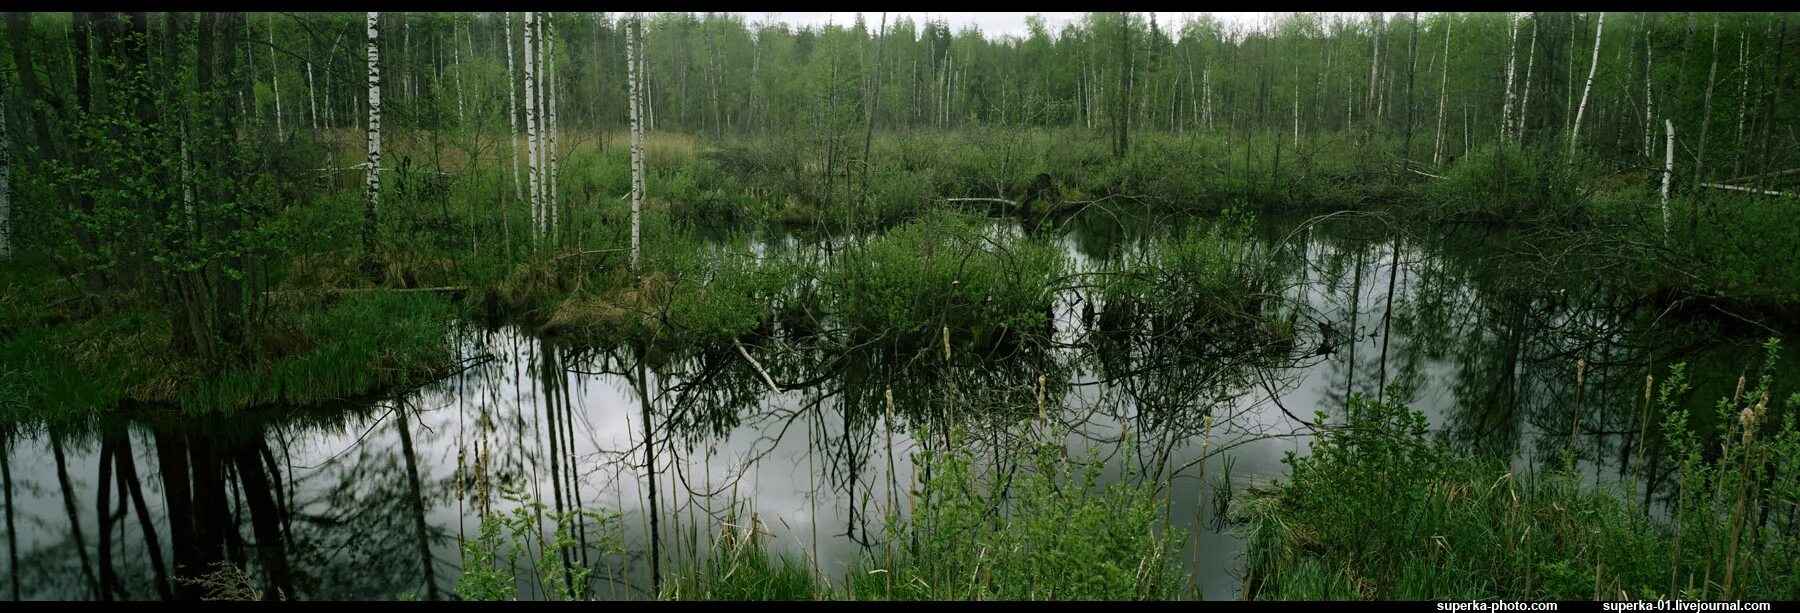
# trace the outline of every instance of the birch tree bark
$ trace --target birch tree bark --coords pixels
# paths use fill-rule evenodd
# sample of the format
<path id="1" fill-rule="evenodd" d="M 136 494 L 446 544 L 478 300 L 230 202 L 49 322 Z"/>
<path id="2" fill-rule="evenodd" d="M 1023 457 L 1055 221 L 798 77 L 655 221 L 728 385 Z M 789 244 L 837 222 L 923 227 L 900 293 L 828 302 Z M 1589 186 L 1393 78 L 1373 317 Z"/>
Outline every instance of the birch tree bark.
<path id="1" fill-rule="evenodd" d="M 526 12 L 524 25 L 525 105 L 525 119 L 527 136 L 530 215 L 534 237 L 542 234 L 542 211 L 539 140 L 536 87 L 537 83 L 535 55 L 536 37 L 535 29 L 536 17 L 534 12 Z"/>
<path id="2" fill-rule="evenodd" d="M 1669 199 L 1673 173 L 1674 134 L 1674 125 L 1672 119 L 1665 119 L 1666 144 L 1665 161 L 1661 190 L 1661 211 L 1664 239 L 1667 242 L 1670 224 Z"/>
<path id="3" fill-rule="evenodd" d="M 1597 20 L 1596 35 L 1590 67 L 1590 72 L 1587 78 L 1570 133 L 1570 153 L 1574 152 L 1577 145 L 1583 116 L 1587 107 L 1588 98 L 1591 92 L 1596 71 L 1604 22 L 1605 12 L 1600 12 Z"/>
<path id="4" fill-rule="evenodd" d="M 318 113 L 316 90 L 314 83 L 313 67 L 313 63 L 309 60 L 306 64 L 309 110 L 309 118 L 312 131 L 317 132 L 319 128 Z"/>
<path id="5" fill-rule="evenodd" d="M 1526 126 L 1526 119 L 1528 114 L 1533 72 L 1535 61 L 1535 43 L 1538 30 L 1538 19 L 1535 12 L 1532 17 L 1532 34 L 1528 45 L 1527 66 L 1523 81 L 1523 93 L 1520 99 L 1518 118 L 1514 132 L 1514 138 L 1515 142 L 1522 140 L 1523 132 Z"/>
<path id="6" fill-rule="evenodd" d="M 1375 21 L 1374 26 L 1374 38 L 1372 42 L 1372 56 L 1370 68 L 1370 83 L 1367 100 L 1367 107 L 1365 113 L 1365 120 L 1373 129 L 1376 110 L 1376 98 L 1378 89 L 1378 78 L 1380 63 L 1381 40 L 1384 20 L 1380 13 L 1375 13 L 1373 17 Z"/>
<path id="7" fill-rule="evenodd" d="M 363 247 L 366 254 L 373 248 L 378 206 L 381 196 L 380 173 L 381 145 L 380 122 L 381 96 L 378 35 L 379 12 L 367 12 L 366 17 L 367 45 L 368 97 L 366 200 L 363 234 Z"/>
<path id="8" fill-rule="evenodd" d="M 641 274 L 640 255 L 640 214 L 643 184 L 642 175 L 642 109 L 640 103 L 640 86 L 639 61 L 642 53 L 637 49 L 641 35 L 641 27 L 638 19 L 634 14 L 627 28 L 627 54 L 629 101 L 631 187 L 630 192 L 631 215 L 630 262 L 633 275 Z"/>
<path id="9" fill-rule="evenodd" d="M 1450 59 L 1449 55 L 1451 35 L 1454 20 L 1453 16 L 1445 16 L 1445 38 L 1442 70 L 1440 84 L 1440 97 L 1435 138 L 1434 142 L 1433 165 L 1438 167 L 1441 159 L 1445 110 L 1445 104 L 1447 97 L 1447 78 Z"/>
<path id="10" fill-rule="evenodd" d="M 460 45 L 454 42 L 454 36 L 452 46 L 453 51 L 454 73 L 457 92 L 457 99 L 458 121 L 459 125 L 466 125 L 467 121 L 466 114 L 465 97 L 465 93 L 460 60 Z"/>
<path id="11" fill-rule="evenodd" d="M 279 85 L 279 68 L 277 63 L 274 33 L 275 27 L 274 16 L 271 12 L 268 23 L 269 52 L 271 63 L 270 72 L 277 131 L 278 134 L 286 133 L 283 126 L 283 115 Z"/>
<path id="12" fill-rule="evenodd" d="M 547 231 L 553 238 L 558 225 L 559 199 L 557 189 L 558 159 L 557 147 L 560 129 L 556 92 L 557 74 L 554 49 L 554 21 L 547 15 L 541 20 L 545 29 L 543 58 L 546 64 L 545 78 L 542 86 L 545 90 L 546 103 L 548 120 L 546 130 L 547 173 L 549 178 L 546 185 L 547 219 Z"/>
<path id="13" fill-rule="evenodd" d="M 523 188 L 521 181 L 518 154 L 518 119 L 516 79 L 516 69 L 514 61 L 511 12 L 506 12 L 504 20 L 507 61 L 507 85 L 509 132 L 508 137 L 508 156 L 511 162 L 513 184 L 516 199 L 524 201 Z"/>
<path id="14" fill-rule="evenodd" d="M 1503 144 L 1508 139 L 1514 102 L 1514 80 L 1516 61 L 1516 46 L 1517 24 L 1516 13 L 1509 13 L 1509 46 L 1505 74 L 1504 100 L 1502 110 L 1502 121 L 1500 127 L 1500 139 Z"/>
<path id="15" fill-rule="evenodd" d="M 1413 102 L 1413 93 L 1418 53 L 1418 33 L 1417 12 L 1413 12 L 1411 16 L 1411 26 L 1409 34 L 1407 80 L 1405 90 L 1404 102 L 1406 109 L 1406 124 L 1403 149 L 1403 158 L 1410 159 L 1415 120 L 1415 106 Z"/>

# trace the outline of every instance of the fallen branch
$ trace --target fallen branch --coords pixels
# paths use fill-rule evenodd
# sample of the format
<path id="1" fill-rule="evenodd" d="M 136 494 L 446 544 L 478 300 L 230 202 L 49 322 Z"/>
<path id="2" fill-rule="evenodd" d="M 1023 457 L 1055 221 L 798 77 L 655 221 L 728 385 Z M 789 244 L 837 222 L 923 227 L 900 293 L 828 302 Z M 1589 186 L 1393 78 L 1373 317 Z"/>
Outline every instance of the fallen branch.
<path id="1" fill-rule="evenodd" d="M 1765 190 L 1715 183 L 1700 183 L 1702 187 L 1746 192 L 1764 195 L 1795 197 L 1800 196 L 1793 193 L 1769 190 Z"/>
<path id="2" fill-rule="evenodd" d="M 263 293 L 265 297 L 271 297 L 294 294 L 315 293 L 334 295 L 339 295 L 366 292 L 382 292 L 405 293 L 423 292 L 432 293 L 465 293 L 469 289 L 465 286 L 444 286 L 442 287 L 414 288 L 326 288 L 268 291 Z"/>
<path id="3" fill-rule="evenodd" d="M 1767 173 L 1766 175 L 1756 175 L 1756 174 L 1724 180 L 1722 183 L 1736 183 L 1754 180 L 1759 176 L 1774 177 L 1797 173 L 1800 173 L 1800 168 L 1797 168 Z"/>
<path id="4" fill-rule="evenodd" d="M 580 256 L 605 253 L 619 252 L 626 251 L 626 248 L 615 248 L 611 249 L 590 250 L 571 253 L 560 256 L 553 261 L 559 263 L 563 260 Z"/>
<path id="5" fill-rule="evenodd" d="M 771 392 L 775 393 L 779 393 L 780 391 L 772 379 L 760 364 L 750 355 L 742 344 L 735 337 L 733 340 L 734 345 L 742 357 L 761 375 Z"/>
<path id="6" fill-rule="evenodd" d="M 1018 203 L 1014 201 L 1000 198 L 946 198 L 946 202 L 978 202 L 1001 203 L 1018 207 Z"/>
<path id="7" fill-rule="evenodd" d="M 1417 174 L 1433 178 L 1444 179 L 1447 177 L 1441 176 L 1423 172 L 1415 169 L 1408 168 L 1409 171 Z"/>

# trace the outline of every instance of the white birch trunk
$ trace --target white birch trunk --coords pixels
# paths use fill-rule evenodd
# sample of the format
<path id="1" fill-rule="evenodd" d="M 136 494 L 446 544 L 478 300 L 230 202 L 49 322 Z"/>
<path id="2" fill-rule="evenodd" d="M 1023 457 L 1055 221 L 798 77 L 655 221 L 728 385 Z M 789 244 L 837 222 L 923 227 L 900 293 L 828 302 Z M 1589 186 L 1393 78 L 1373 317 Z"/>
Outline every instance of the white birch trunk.
<path id="1" fill-rule="evenodd" d="M 535 85 L 531 91 L 531 102 L 536 113 L 535 128 L 536 132 L 535 149 L 538 177 L 536 198 L 539 204 L 539 234 L 547 233 L 549 226 L 550 205 L 549 200 L 548 126 L 549 120 L 545 98 L 546 76 L 545 29 L 546 15 L 535 12 L 534 36 L 535 41 L 533 70 L 535 74 Z"/>
<path id="2" fill-rule="evenodd" d="M 1449 53 L 1450 47 L 1451 32 L 1453 25 L 1453 19 L 1446 15 L 1445 41 L 1440 86 L 1440 102 L 1437 115 L 1436 135 L 1434 141 L 1433 166 L 1438 166 L 1441 161 L 1445 107 L 1447 96 L 1447 77 L 1450 57 Z"/>
<path id="3" fill-rule="evenodd" d="M 642 194 L 642 151 L 641 147 L 642 115 L 640 104 L 640 80 L 638 59 L 641 53 L 637 53 L 639 25 L 635 16 L 626 29 L 629 101 L 631 189 L 630 190 L 631 218 L 630 259 L 633 275 L 640 274 L 640 214 Z"/>
<path id="4" fill-rule="evenodd" d="M 546 200 L 548 208 L 548 231 L 554 234 L 558 224 L 558 194 L 557 190 L 558 158 L 557 144 L 559 137 L 560 127 L 556 96 L 557 74 L 554 49 L 554 22 L 546 16 L 542 21 L 546 30 L 544 41 L 545 46 L 544 57 L 547 64 L 546 75 L 543 86 L 546 91 L 548 118 L 547 134 L 548 176 Z"/>
<path id="5" fill-rule="evenodd" d="M 453 58 L 457 92 L 457 102 L 459 125 L 466 125 L 465 95 L 460 58 L 460 46 L 453 42 Z"/>
<path id="6" fill-rule="evenodd" d="M 1534 17 L 1532 32 L 1528 49 L 1528 61 L 1523 83 L 1523 93 L 1521 97 L 1518 112 L 1518 118 L 1514 132 L 1514 138 L 1515 142 L 1521 139 L 1526 123 L 1526 119 L 1528 114 L 1533 72 L 1535 61 L 1535 41 L 1538 28 L 1538 20 Z"/>
<path id="7" fill-rule="evenodd" d="M 1665 165 L 1661 188 L 1661 210 L 1665 243 L 1668 237 L 1670 224 L 1669 199 L 1673 173 L 1674 133 L 1674 127 L 1672 119 L 1665 119 L 1666 142 Z"/>
<path id="8" fill-rule="evenodd" d="M 1383 18 L 1377 13 L 1370 71 L 1370 86 L 1368 92 L 1368 99 L 1365 120 L 1373 120 L 1375 116 L 1378 87 L 1378 77 L 1380 62 L 1380 58 Z"/>
<path id="9" fill-rule="evenodd" d="M 367 133 L 366 207 L 365 212 L 364 249 L 372 248 L 373 225 L 378 209 L 381 193 L 380 177 L 381 143 L 380 125 L 381 95 L 378 38 L 378 12 L 368 12 L 366 17 L 367 23 L 368 114 Z"/>
<path id="10" fill-rule="evenodd" d="M 516 70 L 514 60 L 511 12 L 505 12 L 504 25 L 506 30 L 505 39 L 507 50 L 507 84 L 509 131 L 508 138 L 508 156 L 511 160 L 513 184 L 516 198 L 520 201 L 524 200 L 518 157 L 518 112 L 517 105 Z"/>
<path id="11" fill-rule="evenodd" d="M 275 113 L 278 134 L 284 133 L 280 89 L 279 89 L 278 66 L 276 56 L 274 34 L 274 16 L 270 13 L 269 22 L 269 39 L 270 49 L 269 53 L 271 61 L 270 72 Z"/>
<path id="12" fill-rule="evenodd" d="M 1511 123 L 1512 112 L 1514 100 L 1514 80 L 1516 61 L 1516 44 L 1517 24 L 1516 13 L 1509 13 L 1509 48 L 1505 74 L 1505 80 L 1504 99 L 1502 113 L 1502 121 L 1500 127 L 1500 138 L 1503 143 L 1507 140 Z"/>
<path id="13" fill-rule="evenodd" d="M 538 117 L 537 117 L 535 48 L 536 42 L 535 26 L 536 22 L 535 12 L 526 12 L 524 28 L 525 102 L 525 119 L 527 135 L 528 168 L 531 220 L 534 235 L 541 232 L 542 224 L 542 210 L 540 182 Z"/>
<path id="14" fill-rule="evenodd" d="M 313 65 L 310 60 L 306 64 L 310 123 L 311 129 L 315 132 L 319 131 L 319 127 L 316 88 L 314 84 Z"/>
<path id="15" fill-rule="evenodd" d="M 1300 123 L 1300 100 L 1299 73 L 1297 67 L 1296 72 L 1296 81 L 1294 87 L 1293 118 L 1293 143 L 1295 147 L 1299 147 Z"/>
<path id="16" fill-rule="evenodd" d="M 1577 146 L 1581 124 L 1596 72 L 1604 21 L 1605 12 L 1601 12 L 1597 18 L 1596 35 L 1590 67 L 1590 73 L 1587 78 L 1570 133 L 1570 150 L 1572 154 Z"/>
<path id="17" fill-rule="evenodd" d="M 1207 68 L 1202 71 L 1203 85 L 1202 91 L 1203 101 L 1203 124 L 1206 129 L 1211 130 L 1213 123 L 1213 108 L 1211 104 L 1210 69 Z"/>

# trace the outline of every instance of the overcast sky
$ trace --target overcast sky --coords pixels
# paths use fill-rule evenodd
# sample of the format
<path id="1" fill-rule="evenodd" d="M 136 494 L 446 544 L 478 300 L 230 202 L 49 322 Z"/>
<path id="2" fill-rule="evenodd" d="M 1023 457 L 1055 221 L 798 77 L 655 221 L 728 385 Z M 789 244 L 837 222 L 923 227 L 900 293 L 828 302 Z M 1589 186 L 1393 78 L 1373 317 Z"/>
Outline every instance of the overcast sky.
<path id="1" fill-rule="evenodd" d="M 902 14 L 910 17 L 915 24 L 940 17 L 949 24 L 952 31 L 958 31 L 968 24 L 977 25 L 986 36 L 995 37 L 1010 34 L 1023 35 L 1027 34 L 1026 17 L 1033 14 L 1042 15 L 1051 32 L 1056 32 L 1066 23 L 1079 20 L 1083 13 L 1076 12 L 888 12 L 890 22 Z M 854 22 L 856 12 L 784 12 L 780 13 L 742 12 L 747 21 L 754 23 L 771 17 L 798 26 L 810 26 L 825 25 L 828 21 L 847 25 Z M 1211 14 L 1221 21 L 1253 27 L 1276 13 L 1268 12 L 1218 12 Z M 1184 15 L 1200 13 L 1176 12 L 1155 12 L 1158 22 L 1164 24 L 1179 23 Z M 881 11 L 863 12 L 868 28 L 877 28 L 881 18 Z"/>

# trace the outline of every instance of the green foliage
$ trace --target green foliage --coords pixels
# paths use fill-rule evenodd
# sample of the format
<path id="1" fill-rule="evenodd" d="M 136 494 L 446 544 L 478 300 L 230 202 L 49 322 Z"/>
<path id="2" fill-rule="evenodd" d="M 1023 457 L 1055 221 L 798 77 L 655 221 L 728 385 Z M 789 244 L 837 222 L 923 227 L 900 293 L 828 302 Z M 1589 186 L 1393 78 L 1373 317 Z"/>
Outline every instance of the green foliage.
<path id="1" fill-rule="evenodd" d="M 1440 210 L 1437 214 L 1447 217 L 1459 217 L 1504 223 L 1533 218 L 1554 218 L 1572 213 L 1578 203 L 1576 165 L 1569 160 L 1565 151 L 1553 145 L 1543 147 L 1491 146 L 1480 147 L 1442 171 L 1444 178 L 1425 183 L 1422 189 L 1425 200 Z"/>
<path id="2" fill-rule="evenodd" d="M 180 402 L 188 412 L 225 411 L 277 403 L 303 405 L 356 397 L 393 387 L 427 382 L 448 371 L 454 360 L 450 336 L 452 312 L 446 299 L 432 294 L 373 291 L 355 294 L 322 309 L 302 311 L 297 321 L 298 347 L 280 358 L 228 369 L 201 382 L 182 394 Z"/>
<path id="3" fill-rule="evenodd" d="M 511 488 L 502 491 L 503 499 L 513 504 L 511 512 L 484 515 L 477 537 L 463 542 L 464 564 L 455 592 L 463 600 L 482 601 L 513 600 L 517 598 L 516 574 L 519 561 L 526 556 L 537 555 L 533 563 L 540 593 L 566 601 L 582 600 L 589 597 L 589 578 L 594 570 L 579 562 L 581 542 L 573 537 L 573 529 L 583 521 L 593 528 L 588 545 L 603 555 L 624 555 L 619 513 L 576 509 L 547 514 L 556 527 L 549 538 L 542 533 L 547 505 L 529 498 L 523 490 Z"/>
<path id="4" fill-rule="evenodd" d="M 675 574 L 663 596 L 673 598 L 756 600 L 829 599 L 847 597 L 862 600 L 1144 600 L 1178 597 L 1186 582 L 1178 556 L 1185 534 L 1162 526 L 1163 504 L 1145 489 L 1121 483 L 1101 486 L 1097 455 L 1067 459 L 1059 446 L 1031 442 L 1024 446 L 1017 473 L 998 471 L 985 476 L 976 471 L 975 453 L 967 449 L 923 451 L 916 459 L 933 476 L 912 493 L 918 504 L 909 519 L 890 514 L 887 520 L 887 543 L 873 548 L 869 556 L 849 569 L 846 586 L 823 584 L 803 565 L 765 550 L 757 524 L 735 527 L 718 537 L 703 567 Z"/>
<path id="5" fill-rule="evenodd" d="M 1740 398 L 1719 401 L 1719 423 L 1728 425 L 1709 443 L 1696 436 L 1679 399 L 1687 389 L 1684 367 L 1677 365 L 1663 382 L 1656 399 L 1663 412 L 1663 438 L 1680 469 L 1672 517 L 1656 522 L 1610 487 L 1584 488 L 1580 475 L 1568 468 L 1542 475 L 1519 475 L 1501 460 L 1453 451 L 1427 434 L 1424 416 L 1397 403 L 1352 397 L 1344 421 L 1322 432 L 1309 456 L 1288 455 L 1292 476 L 1271 493 L 1243 498 L 1231 510 L 1238 532 L 1248 541 L 1252 596 L 1260 598 L 1335 598 L 1456 600 L 1504 598 L 1565 600 L 1616 597 L 1784 599 L 1800 593 L 1792 560 L 1798 553 L 1791 516 L 1758 511 L 1791 508 L 1800 489 L 1793 472 L 1780 471 L 1800 460 L 1800 436 L 1791 413 L 1777 418 L 1766 392 L 1774 381 L 1766 375 Z M 1772 340 L 1766 347 L 1765 373 L 1774 367 L 1779 345 Z M 1696 574 L 1692 591 L 1681 577 Z"/>
<path id="6" fill-rule="evenodd" d="M 1067 263 L 1061 250 L 1044 239 L 997 236 L 965 218 L 949 214 L 938 214 L 896 228 L 845 253 L 841 278 L 822 279 L 833 287 L 842 317 L 864 337 L 888 335 L 914 342 L 933 339 L 940 328 L 947 325 L 957 338 L 991 339 L 1008 330 L 1014 333 L 1044 329 L 1054 283 L 1066 273 Z"/>

